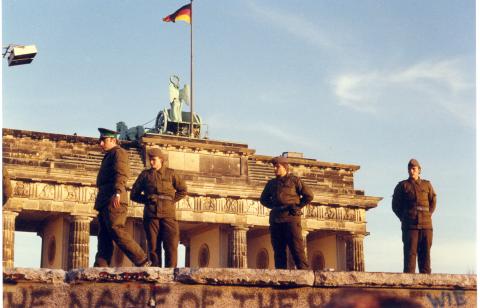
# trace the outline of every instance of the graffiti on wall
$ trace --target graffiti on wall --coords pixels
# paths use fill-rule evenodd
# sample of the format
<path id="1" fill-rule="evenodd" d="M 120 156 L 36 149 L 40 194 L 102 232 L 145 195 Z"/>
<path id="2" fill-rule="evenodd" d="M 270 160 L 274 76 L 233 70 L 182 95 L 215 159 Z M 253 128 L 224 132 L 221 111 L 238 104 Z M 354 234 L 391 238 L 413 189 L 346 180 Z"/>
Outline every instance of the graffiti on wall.
<path id="1" fill-rule="evenodd" d="M 231 307 L 248 308 L 252 307 L 265 308 L 292 308 L 301 307 L 320 308 L 332 301 L 350 297 L 345 296 L 345 292 L 355 292 L 355 296 L 368 296 L 372 298 L 385 293 L 359 290 L 351 291 L 346 290 L 336 291 L 321 289 L 306 290 L 298 289 L 270 289 L 251 288 L 253 289 L 231 287 L 191 286 L 169 284 L 161 285 L 149 284 L 145 285 L 133 284 L 111 284 L 110 286 L 77 288 L 73 287 L 70 291 L 57 287 L 14 287 L 8 286 L 4 289 L 3 302 L 5 308 L 36 307 L 52 307 L 53 305 L 72 308 L 86 308 L 109 307 L 113 308 L 140 307 L 203 307 Z M 412 292 L 403 300 L 420 303 L 425 307 L 464 307 L 475 304 L 476 296 L 467 296 L 464 290 L 446 291 L 425 290 Z M 389 293 L 391 299 L 393 293 Z M 397 300 L 402 297 L 396 297 Z"/>

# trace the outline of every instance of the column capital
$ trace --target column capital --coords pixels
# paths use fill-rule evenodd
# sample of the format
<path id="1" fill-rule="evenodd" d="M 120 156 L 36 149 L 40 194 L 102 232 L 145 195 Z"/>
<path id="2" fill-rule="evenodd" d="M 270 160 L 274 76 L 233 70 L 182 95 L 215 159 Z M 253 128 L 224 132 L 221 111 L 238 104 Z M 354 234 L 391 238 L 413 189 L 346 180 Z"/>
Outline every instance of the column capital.
<path id="1" fill-rule="evenodd" d="M 15 209 L 5 208 L 2 210 L 2 215 L 5 216 L 11 216 L 15 217 L 19 215 L 20 214 L 20 210 L 19 209 Z"/>
<path id="2" fill-rule="evenodd" d="M 73 213 L 69 215 L 67 217 L 70 222 L 86 222 L 90 223 L 93 219 L 95 217 L 90 215 L 92 214 L 83 214 L 77 213 Z"/>
<path id="3" fill-rule="evenodd" d="M 235 230 L 242 231 L 247 231 L 251 228 L 247 225 L 243 224 L 231 224 L 230 227 Z"/>

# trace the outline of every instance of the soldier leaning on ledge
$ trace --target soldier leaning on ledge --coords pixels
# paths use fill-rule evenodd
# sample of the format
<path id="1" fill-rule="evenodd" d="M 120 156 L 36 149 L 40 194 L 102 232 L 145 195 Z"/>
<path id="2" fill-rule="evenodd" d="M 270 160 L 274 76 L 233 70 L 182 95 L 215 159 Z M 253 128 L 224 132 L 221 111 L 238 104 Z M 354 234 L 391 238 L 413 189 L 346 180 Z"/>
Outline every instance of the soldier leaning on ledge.
<path id="1" fill-rule="evenodd" d="M 102 128 L 99 128 L 100 135 L 99 142 L 100 146 L 105 153 L 97 178 L 98 193 L 95 202 L 95 209 L 99 212 L 98 217 L 99 232 L 98 233 L 98 249 L 95 260 L 94 267 L 109 267 L 114 249 L 113 241 L 136 266 L 149 266 L 150 264 L 146 255 L 142 248 L 138 245 L 126 229 L 125 225 L 127 217 L 127 212 L 128 200 L 126 186 L 130 171 L 129 166 L 128 153 L 117 144 L 117 136 L 118 132 Z"/>
<path id="2" fill-rule="evenodd" d="M 175 203 L 185 197 L 187 193 L 187 188 L 185 183 L 182 178 L 177 175 L 174 170 L 166 167 L 167 155 L 157 148 L 151 148 L 148 153 L 151 168 L 143 171 L 138 177 L 132 188 L 131 195 L 131 200 L 136 202 L 145 204 L 144 215 L 144 227 L 147 237 L 150 260 L 154 266 L 161 266 L 161 258 L 162 242 L 165 252 L 165 267 L 177 267 L 177 252 L 179 241 L 179 229 L 175 214 L 176 212 Z"/>
<path id="3" fill-rule="evenodd" d="M 421 166 L 416 159 L 411 159 L 408 164 L 408 168 L 409 178 L 398 183 L 394 191 L 392 203 L 392 209 L 401 222 L 402 226 L 402 235 L 404 258 L 404 273 L 415 273 L 417 253 L 418 253 L 418 265 L 420 273 L 431 273 L 430 256 L 430 249 L 432 244 L 433 232 L 432 221 L 431 217 L 436 207 L 436 194 L 430 182 L 426 180 L 420 179 Z"/>
<path id="4" fill-rule="evenodd" d="M 307 259 L 305 255 L 305 250 L 301 226 L 301 222 L 302 208 L 313 200 L 314 194 L 307 185 L 300 179 L 292 174 L 288 173 L 289 169 L 288 158 L 279 156 L 271 160 L 274 166 L 275 178 L 268 181 L 261 195 L 260 203 L 271 210 L 269 219 L 270 225 L 271 241 L 274 252 L 275 268 L 280 269 L 287 269 L 287 259 L 286 248 L 289 248 L 297 269 L 308 269 Z"/>

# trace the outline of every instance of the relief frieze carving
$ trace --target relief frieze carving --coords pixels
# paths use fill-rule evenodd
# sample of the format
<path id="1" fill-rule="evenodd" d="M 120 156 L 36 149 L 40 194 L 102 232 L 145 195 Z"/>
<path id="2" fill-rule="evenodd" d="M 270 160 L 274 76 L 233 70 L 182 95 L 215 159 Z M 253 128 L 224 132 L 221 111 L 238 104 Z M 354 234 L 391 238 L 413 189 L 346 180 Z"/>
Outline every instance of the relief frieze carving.
<path id="1" fill-rule="evenodd" d="M 210 211 L 216 211 L 216 204 L 217 199 L 209 197 L 205 197 L 204 200 L 203 204 L 202 209 Z"/>
<path id="2" fill-rule="evenodd" d="M 319 218 L 319 208 L 318 206 L 314 206 L 308 205 L 306 208 L 305 214 L 307 218 Z"/>
<path id="3" fill-rule="evenodd" d="M 65 196 L 64 200 L 67 201 L 79 201 L 79 187 L 69 186 L 64 186 L 64 193 L 63 195 Z"/>
<path id="4" fill-rule="evenodd" d="M 178 201 L 177 205 L 177 209 L 181 209 L 192 210 L 194 209 L 194 205 L 195 199 L 194 197 L 186 196 L 188 197 L 181 199 L 183 200 Z"/>
<path id="5" fill-rule="evenodd" d="M 239 199 L 225 198 L 226 199 L 221 200 L 225 202 L 224 211 L 228 213 L 242 213 L 240 204 Z"/>
<path id="6" fill-rule="evenodd" d="M 251 214 L 260 215 L 264 215 L 265 211 L 263 210 L 266 209 L 266 208 L 260 205 L 259 201 L 257 201 L 246 199 L 248 200 L 244 200 L 245 205 L 246 209 L 246 213 Z"/>
<path id="7" fill-rule="evenodd" d="M 38 196 L 39 199 L 44 199 L 53 200 L 55 196 L 55 186 L 50 184 L 38 184 L 37 190 L 39 191 Z"/>
<path id="8" fill-rule="evenodd" d="M 326 219 L 336 219 L 336 212 L 334 208 L 330 207 L 326 207 L 324 215 Z"/>
<path id="9" fill-rule="evenodd" d="M 260 204 L 259 200 L 204 196 L 189 196 L 177 202 L 177 210 L 183 210 L 206 211 L 213 212 L 239 214 L 245 214 L 261 216 L 268 216 L 270 210 Z M 303 211 L 303 217 L 308 219 L 346 221 L 357 222 L 362 221 L 360 212 L 356 209 L 352 208 L 347 208 L 335 206 L 321 205 L 307 205 Z"/>
<path id="10" fill-rule="evenodd" d="M 348 209 L 346 209 L 345 220 L 355 221 L 356 220 L 355 217 L 356 219 L 355 210 L 350 208 Z"/>
<path id="11" fill-rule="evenodd" d="M 14 183 L 14 181 L 12 181 L 12 183 L 14 187 L 14 195 L 20 197 L 29 197 L 30 193 L 30 187 L 29 183 L 18 181 Z"/>
<path id="12" fill-rule="evenodd" d="M 95 202 L 97 193 L 97 189 L 93 188 L 90 188 L 86 190 L 86 197 L 87 195 L 86 201 L 89 202 Z"/>

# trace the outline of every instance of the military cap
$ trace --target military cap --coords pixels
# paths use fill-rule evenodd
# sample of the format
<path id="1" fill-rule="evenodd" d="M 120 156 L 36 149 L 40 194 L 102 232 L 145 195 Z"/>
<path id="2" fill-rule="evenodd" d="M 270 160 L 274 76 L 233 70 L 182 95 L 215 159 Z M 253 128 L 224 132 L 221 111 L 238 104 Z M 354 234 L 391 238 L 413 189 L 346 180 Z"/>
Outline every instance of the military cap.
<path id="1" fill-rule="evenodd" d="M 168 154 L 165 153 L 158 148 L 152 148 L 148 150 L 148 156 L 151 157 L 159 157 L 163 161 L 167 161 L 168 159 Z"/>
<path id="2" fill-rule="evenodd" d="M 100 133 L 100 138 L 117 138 L 117 135 L 118 133 L 119 132 L 104 128 L 98 128 L 98 130 Z"/>
<path id="3" fill-rule="evenodd" d="M 275 165 L 275 164 L 279 164 L 286 165 L 288 166 L 289 162 L 288 164 L 288 158 L 287 158 L 283 156 L 277 156 L 279 157 L 274 157 L 271 161 L 271 163 Z"/>
<path id="4" fill-rule="evenodd" d="M 408 164 L 408 168 L 410 168 L 414 166 L 416 166 L 420 168 L 421 168 L 421 167 L 418 161 L 417 160 L 412 158 L 412 159 L 409 160 Z"/>

